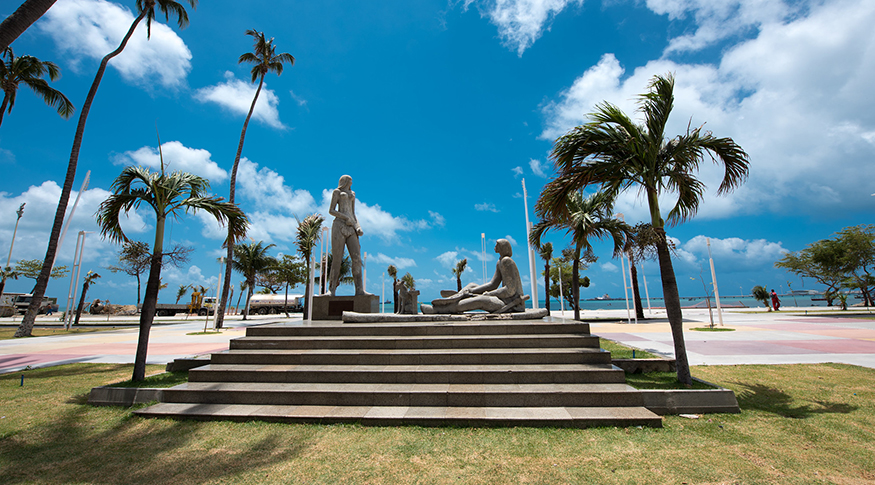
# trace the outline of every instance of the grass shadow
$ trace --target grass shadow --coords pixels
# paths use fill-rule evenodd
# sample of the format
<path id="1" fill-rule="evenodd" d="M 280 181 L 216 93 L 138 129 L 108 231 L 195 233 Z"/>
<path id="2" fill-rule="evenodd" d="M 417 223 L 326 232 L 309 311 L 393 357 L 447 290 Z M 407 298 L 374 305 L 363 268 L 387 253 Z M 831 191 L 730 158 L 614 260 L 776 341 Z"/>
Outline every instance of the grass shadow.
<path id="1" fill-rule="evenodd" d="M 856 410 L 860 407 L 842 403 L 835 403 L 817 400 L 813 400 L 806 403 L 781 390 L 761 384 L 747 384 L 736 381 L 732 383 L 737 386 L 736 395 L 739 405 L 743 409 L 752 409 L 766 412 L 789 418 L 804 419 L 815 415 L 835 413 L 846 414 Z"/>

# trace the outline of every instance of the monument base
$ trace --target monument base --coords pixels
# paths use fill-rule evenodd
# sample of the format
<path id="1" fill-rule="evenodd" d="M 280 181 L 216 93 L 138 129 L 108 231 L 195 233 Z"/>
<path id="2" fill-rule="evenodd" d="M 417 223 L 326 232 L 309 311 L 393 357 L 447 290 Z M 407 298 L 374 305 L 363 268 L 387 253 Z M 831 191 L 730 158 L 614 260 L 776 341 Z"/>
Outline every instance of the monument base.
<path id="1" fill-rule="evenodd" d="M 363 313 L 379 313 L 379 297 L 375 295 L 343 296 L 319 295 L 314 295 L 313 299 L 312 320 L 341 320 L 344 311 Z"/>
<path id="2" fill-rule="evenodd" d="M 488 321 L 527 320 L 539 320 L 547 316 L 547 309 L 526 309 L 526 312 L 498 313 L 473 312 L 457 314 L 366 314 L 349 311 L 343 313 L 342 318 L 344 323 L 400 323 L 423 322 L 455 322 Z"/>

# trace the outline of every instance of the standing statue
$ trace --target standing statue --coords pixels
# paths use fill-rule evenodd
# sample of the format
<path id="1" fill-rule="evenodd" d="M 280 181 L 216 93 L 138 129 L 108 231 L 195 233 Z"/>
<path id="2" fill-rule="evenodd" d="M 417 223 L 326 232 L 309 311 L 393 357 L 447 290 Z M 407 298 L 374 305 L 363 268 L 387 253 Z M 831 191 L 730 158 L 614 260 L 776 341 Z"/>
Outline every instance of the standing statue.
<path id="1" fill-rule="evenodd" d="M 363 286 L 361 250 L 358 238 L 364 234 L 355 216 L 355 194 L 351 189 L 352 179 L 348 174 L 340 177 L 338 188 L 333 191 L 329 208 L 329 213 L 335 217 L 331 230 L 332 262 L 329 274 L 329 294 L 333 296 L 340 280 L 340 270 L 343 259 L 344 249 L 348 248 L 351 263 L 356 295 L 368 295 Z"/>
<path id="2" fill-rule="evenodd" d="M 523 294 L 523 288 L 518 269 L 515 263 L 511 258 L 512 250 L 510 243 L 505 239 L 498 239 L 495 246 L 495 252 L 499 254 L 499 259 L 497 263 L 495 273 L 491 281 L 483 285 L 469 284 L 460 291 L 448 297 L 433 300 L 432 305 L 422 304 L 421 311 L 426 314 L 452 314 L 475 310 L 482 310 L 492 313 L 525 312 L 525 302 L 530 296 Z"/>

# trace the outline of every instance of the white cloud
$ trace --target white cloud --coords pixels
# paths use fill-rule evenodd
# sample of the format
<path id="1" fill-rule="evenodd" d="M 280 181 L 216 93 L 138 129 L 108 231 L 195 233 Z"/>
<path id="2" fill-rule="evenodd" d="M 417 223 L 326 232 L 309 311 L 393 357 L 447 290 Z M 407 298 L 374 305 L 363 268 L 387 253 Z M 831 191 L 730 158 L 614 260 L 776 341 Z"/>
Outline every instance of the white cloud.
<path id="1" fill-rule="evenodd" d="M 491 22 L 498 27 L 499 36 L 503 39 L 503 44 L 510 49 L 516 51 L 519 56 L 539 38 L 545 30 L 549 30 L 549 22 L 570 4 L 582 5 L 584 0 L 482 0 L 482 15 L 488 16 Z M 465 1 L 465 7 L 467 8 L 474 1 Z"/>
<path id="2" fill-rule="evenodd" d="M 19 222 L 12 253 L 12 262 L 24 259 L 44 259 L 54 218 L 61 192 L 61 188 L 53 181 L 47 181 L 38 186 L 32 186 L 18 196 L 0 191 L 0 213 L 11 215 L 0 219 L 0 240 L 11 242 L 16 220 L 15 214 L 21 203 L 26 203 L 23 215 Z M 85 190 L 82 195 L 58 253 L 56 264 L 72 265 L 78 231 L 88 231 L 83 256 L 83 262 L 88 263 L 96 262 L 101 266 L 113 264 L 118 246 L 101 238 L 94 216 L 102 202 L 111 194 L 107 191 L 99 188 Z M 151 228 L 137 211 L 133 211 L 119 219 L 124 233 L 133 240 L 143 237 L 145 232 Z M 67 218 L 71 213 L 78 191 L 72 191 L 67 207 Z M 146 241 L 151 243 L 150 237 L 146 236 Z"/>
<path id="3" fill-rule="evenodd" d="M 195 99 L 202 102 L 213 102 L 236 114 L 244 115 L 248 114 L 254 96 L 257 89 L 257 85 L 238 79 L 230 72 L 225 72 L 225 82 L 199 89 L 194 94 Z M 286 126 L 280 121 L 278 110 L 279 99 L 273 91 L 267 89 L 267 83 L 265 82 L 254 109 L 252 118 L 260 121 L 274 128 L 285 130 Z"/>
<path id="4" fill-rule="evenodd" d="M 617 273 L 621 270 L 618 266 L 613 263 L 609 262 L 599 263 L 601 270 L 606 272 L 613 273 Z"/>
<path id="5" fill-rule="evenodd" d="M 720 168 L 706 161 L 698 174 L 708 188 L 697 217 L 718 218 L 761 212 L 827 213 L 871 203 L 869 196 L 875 168 L 871 163 L 870 133 L 875 132 L 875 93 L 869 86 L 875 75 L 875 34 L 871 27 L 875 21 L 875 3 L 861 0 L 835 0 L 816 3 L 784 23 L 764 20 L 755 37 L 725 48 L 718 65 L 679 63 L 664 59 L 651 61 L 627 74 L 613 54 L 605 54 L 599 63 L 582 74 L 556 101 L 543 107 L 546 120 L 542 137 L 552 139 L 584 121 L 583 115 L 604 99 L 614 103 L 631 115 L 635 110 L 635 96 L 644 91 L 653 74 L 676 74 L 675 107 L 666 133 L 683 133 L 691 121 L 693 126 L 705 125 L 718 137 L 730 136 L 750 154 L 750 177 L 746 184 L 728 197 L 718 198 L 714 193 L 722 175 Z M 634 189 L 620 197 L 615 209 L 626 214 L 629 222 L 646 219 L 648 213 Z M 667 196 L 659 200 L 665 213 L 675 201 Z M 665 9 L 680 4 L 665 2 Z"/>
<path id="6" fill-rule="evenodd" d="M 192 173 L 204 177 L 212 182 L 223 181 L 228 178 L 227 172 L 220 168 L 216 162 L 212 161 L 210 152 L 203 149 L 188 148 L 178 141 L 172 141 L 161 144 L 166 172 L 181 171 Z M 116 157 L 115 163 L 125 165 L 135 165 L 148 167 L 156 171 L 160 169 L 160 157 L 157 149 L 147 146 L 134 151 L 128 151 Z"/>
<path id="7" fill-rule="evenodd" d="M 500 212 L 493 203 L 480 203 L 479 204 L 475 204 L 475 210 L 480 211 L 488 211 L 497 213 Z"/>
<path id="8" fill-rule="evenodd" d="M 447 268 L 451 268 L 455 267 L 456 262 L 460 260 L 458 251 L 448 251 L 441 254 L 435 258 L 441 265 Z"/>
<path id="9" fill-rule="evenodd" d="M 511 236 L 509 235 L 507 235 L 503 238 L 509 241 L 512 246 L 516 246 L 518 245 L 516 240 Z"/>
<path id="10" fill-rule="evenodd" d="M 773 242 L 762 239 L 748 240 L 737 238 L 729 238 L 723 239 L 711 238 L 711 252 L 716 266 L 720 267 L 722 272 L 729 272 L 746 271 L 759 268 L 772 266 L 774 262 L 782 258 L 787 251 L 780 242 Z M 707 242 L 706 236 L 698 235 L 688 241 L 681 246 L 684 251 L 695 256 L 703 265 L 705 269 L 709 270 Z"/>
<path id="11" fill-rule="evenodd" d="M 390 264 L 396 266 L 400 270 L 417 266 L 415 260 L 410 258 L 398 257 L 390 257 L 382 253 L 378 253 L 376 256 L 372 256 L 371 262 L 378 263 Z"/>
<path id="12" fill-rule="evenodd" d="M 432 211 L 428 211 L 430 217 L 432 218 L 432 222 L 434 226 L 442 227 L 445 226 L 445 222 L 446 222 L 445 218 L 439 213 Z"/>
<path id="13" fill-rule="evenodd" d="M 545 171 L 545 164 L 539 160 L 531 159 L 529 163 L 530 168 L 534 174 L 540 177 L 544 178 L 548 177 Z"/>
<path id="14" fill-rule="evenodd" d="M 175 284 L 194 285 L 203 286 L 209 289 L 207 295 L 215 295 L 218 282 L 218 264 L 216 268 L 216 274 L 208 277 L 204 276 L 202 270 L 198 266 L 192 265 L 186 268 L 179 268 L 168 265 L 161 272 L 162 282 L 168 283 L 168 288 L 164 289 L 160 295 L 164 303 L 169 303 L 175 300 Z"/>
<path id="15" fill-rule="evenodd" d="M 54 4 L 37 24 L 38 28 L 51 37 L 61 52 L 65 53 L 75 70 L 83 58 L 98 60 L 117 48 L 135 18 L 128 8 L 103 0 L 62 0 Z M 135 84 L 148 85 L 156 81 L 166 87 L 180 87 L 191 68 L 191 53 L 180 37 L 169 26 L 153 21 L 151 28 L 151 39 L 147 41 L 146 22 L 141 22 L 123 52 L 110 61 L 109 66 L 118 70 L 124 79 Z"/>
<path id="16" fill-rule="evenodd" d="M 523 168 L 520 166 L 518 166 L 511 169 L 515 176 L 519 176 L 523 174 Z"/>

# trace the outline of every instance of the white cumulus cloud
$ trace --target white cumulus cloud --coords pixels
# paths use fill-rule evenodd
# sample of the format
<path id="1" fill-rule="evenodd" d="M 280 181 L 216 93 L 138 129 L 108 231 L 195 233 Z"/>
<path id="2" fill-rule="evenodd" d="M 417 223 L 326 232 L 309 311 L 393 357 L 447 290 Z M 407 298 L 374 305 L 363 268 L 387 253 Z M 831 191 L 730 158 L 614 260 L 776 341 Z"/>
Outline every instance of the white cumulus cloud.
<path id="1" fill-rule="evenodd" d="M 164 167 L 167 172 L 180 171 L 192 173 L 208 179 L 213 183 L 223 181 L 228 178 L 227 172 L 219 167 L 211 158 L 211 153 L 204 149 L 188 148 L 178 141 L 171 141 L 161 144 L 164 161 Z M 128 151 L 116 157 L 115 164 L 144 166 L 156 170 L 160 170 L 161 164 L 158 149 L 145 146 L 133 151 Z"/>
<path id="2" fill-rule="evenodd" d="M 204 87 L 195 91 L 194 98 L 199 101 L 215 103 L 236 114 L 244 115 L 248 113 L 258 85 L 236 78 L 232 72 L 225 72 L 226 81 L 213 86 Z M 285 129 L 286 127 L 280 120 L 278 111 L 279 97 L 271 90 L 267 89 L 267 83 L 265 82 L 254 109 L 252 118 L 277 129 Z"/>
<path id="3" fill-rule="evenodd" d="M 83 58 L 99 60 L 117 48 L 133 22 L 134 16 L 128 8 L 103 0 L 60 0 L 51 7 L 36 25 L 41 30 L 52 38 L 60 51 L 66 54 L 73 67 L 77 68 Z M 146 22 L 141 22 L 122 53 L 111 60 L 108 65 L 118 70 L 125 80 L 140 85 L 146 85 L 157 82 L 164 86 L 173 88 L 182 85 L 191 67 L 191 52 L 179 36 L 166 25 L 156 22 L 151 24 L 151 39 L 147 40 Z"/>

